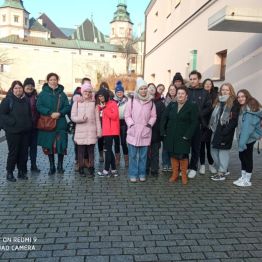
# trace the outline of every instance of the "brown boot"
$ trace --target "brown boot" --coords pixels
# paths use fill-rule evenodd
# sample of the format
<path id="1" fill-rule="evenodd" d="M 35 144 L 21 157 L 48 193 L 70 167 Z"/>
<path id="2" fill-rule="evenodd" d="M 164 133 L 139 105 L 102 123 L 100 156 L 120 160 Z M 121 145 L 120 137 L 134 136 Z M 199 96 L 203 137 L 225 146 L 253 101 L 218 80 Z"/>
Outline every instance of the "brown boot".
<path id="1" fill-rule="evenodd" d="M 124 155 L 125 167 L 128 167 L 129 163 L 129 160 L 128 155 Z"/>
<path id="2" fill-rule="evenodd" d="M 188 183 L 187 173 L 188 165 L 188 159 L 182 159 L 184 160 L 180 160 L 180 165 L 182 176 L 182 184 L 185 185 Z"/>
<path id="3" fill-rule="evenodd" d="M 89 160 L 88 159 L 84 159 L 84 167 L 89 168 Z"/>
<path id="4" fill-rule="evenodd" d="M 75 167 L 74 168 L 75 172 L 78 172 L 79 170 L 79 166 L 77 160 L 75 163 Z"/>
<path id="5" fill-rule="evenodd" d="M 115 163 L 117 167 L 120 163 L 120 155 L 121 154 L 117 153 L 115 155 Z"/>
<path id="6" fill-rule="evenodd" d="M 172 166 L 172 168 L 173 172 L 171 178 L 170 176 L 169 182 L 176 182 L 178 180 L 179 174 L 179 160 L 175 159 L 176 158 L 171 158 Z"/>

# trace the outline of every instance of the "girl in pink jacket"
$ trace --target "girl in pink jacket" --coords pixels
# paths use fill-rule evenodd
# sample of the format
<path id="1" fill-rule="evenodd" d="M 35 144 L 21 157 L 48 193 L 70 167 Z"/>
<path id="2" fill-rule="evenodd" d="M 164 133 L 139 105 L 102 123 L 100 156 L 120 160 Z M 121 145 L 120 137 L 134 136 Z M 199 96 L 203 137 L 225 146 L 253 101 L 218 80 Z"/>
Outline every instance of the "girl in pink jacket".
<path id="1" fill-rule="evenodd" d="M 92 86 L 88 83 L 81 86 L 82 100 L 74 102 L 71 113 L 71 117 L 72 121 L 76 123 L 76 128 L 75 133 L 74 140 L 77 145 L 78 150 L 78 154 L 79 172 L 81 176 L 85 176 L 84 169 L 85 164 L 84 161 L 84 154 L 86 149 L 88 153 L 89 167 L 89 176 L 94 176 L 94 148 L 97 141 L 98 137 L 101 137 L 101 126 L 99 114 L 98 110 L 96 108 L 92 90 Z"/>
<path id="2" fill-rule="evenodd" d="M 129 157 L 129 167 L 128 172 L 129 178 L 131 182 L 136 182 L 138 179 L 142 182 L 146 180 L 146 166 L 148 146 L 150 145 L 151 141 L 152 132 L 152 128 L 157 118 L 156 114 L 156 110 L 153 100 L 152 102 L 153 97 L 149 94 L 147 84 L 142 78 L 138 78 L 136 85 L 136 90 L 133 98 L 128 101 L 125 111 L 125 120 L 128 127 L 127 134 L 127 138 Z"/>

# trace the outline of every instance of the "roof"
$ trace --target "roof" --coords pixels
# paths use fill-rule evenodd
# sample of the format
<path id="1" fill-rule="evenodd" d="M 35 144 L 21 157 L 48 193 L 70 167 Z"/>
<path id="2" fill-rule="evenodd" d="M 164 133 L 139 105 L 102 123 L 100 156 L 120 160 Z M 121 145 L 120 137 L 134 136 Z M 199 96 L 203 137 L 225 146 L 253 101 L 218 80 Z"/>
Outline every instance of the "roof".
<path id="1" fill-rule="evenodd" d="M 3 38 L 0 39 L 0 43 L 21 44 L 26 45 L 41 46 L 57 48 L 79 49 L 88 50 L 104 51 L 109 52 L 113 52 L 126 53 L 127 51 L 125 48 L 119 45 L 114 45 L 107 43 L 96 43 L 89 41 L 73 40 L 65 39 L 53 38 L 47 39 L 35 37 L 30 37 L 20 38 L 16 35 L 12 35 L 7 37 Z M 129 54 L 130 53 L 136 54 L 136 52 L 133 48 L 128 50 Z"/>
<path id="2" fill-rule="evenodd" d="M 0 8 L 9 7 L 19 9 L 21 9 L 27 12 L 28 14 L 29 12 L 24 8 L 23 1 L 21 0 L 5 0 L 3 4 L 0 7 Z"/>
<path id="3" fill-rule="evenodd" d="M 103 33 L 100 32 L 94 24 L 94 22 L 89 20 L 90 19 L 86 19 L 75 31 L 70 38 L 75 39 L 87 41 L 92 41 L 93 43 L 96 39 L 97 42 L 103 43 L 105 42 L 105 38 L 103 34 Z"/>
<path id="4" fill-rule="evenodd" d="M 44 12 L 38 19 L 42 19 L 42 25 L 46 28 L 51 32 L 51 37 L 54 38 L 59 38 L 66 39 L 68 38 L 54 23 Z"/>
<path id="5" fill-rule="evenodd" d="M 129 12 L 127 10 L 127 5 L 124 3 L 120 3 L 117 5 L 117 9 L 114 13 L 114 17 L 112 21 L 110 22 L 112 23 L 117 21 L 121 21 L 128 22 L 131 24 L 134 24 L 131 21 Z"/>
<path id="6" fill-rule="evenodd" d="M 48 32 L 50 31 L 47 29 L 38 22 L 35 18 L 31 18 L 29 21 L 29 29 L 32 31 Z"/>

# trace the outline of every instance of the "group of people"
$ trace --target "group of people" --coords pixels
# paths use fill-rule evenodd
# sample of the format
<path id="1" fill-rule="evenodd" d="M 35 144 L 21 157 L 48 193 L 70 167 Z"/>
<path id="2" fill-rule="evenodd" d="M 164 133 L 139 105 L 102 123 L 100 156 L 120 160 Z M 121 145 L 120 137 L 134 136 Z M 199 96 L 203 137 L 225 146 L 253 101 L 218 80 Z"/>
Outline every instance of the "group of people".
<path id="1" fill-rule="evenodd" d="M 120 162 L 121 148 L 125 166 L 128 170 L 128 177 L 130 182 L 144 182 L 149 175 L 158 177 L 161 157 L 162 163 L 162 172 L 171 172 L 170 183 L 177 182 L 181 173 L 183 186 L 188 183 L 188 178 L 192 179 L 198 174 L 205 174 L 206 170 L 205 160 L 207 154 L 208 166 L 213 181 L 220 181 L 225 180 L 227 176 L 231 149 L 236 128 L 236 137 L 238 141 L 239 158 L 241 163 L 241 173 L 239 179 L 233 182 L 237 186 L 251 186 L 251 179 L 253 168 L 253 149 L 255 142 L 262 137 L 262 115 L 261 104 L 245 89 L 240 90 L 236 93 L 231 83 L 224 83 L 218 91 L 211 79 L 205 79 L 201 84 L 201 74 L 197 71 L 191 71 L 187 86 L 181 74 L 176 73 L 166 93 L 164 84 L 146 83 L 143 78 L 137 78 L 135 91 L 129 94 L 125 94 L 125 89 L 121 81 L 117 81 L 113 93 L 106 82 L 102 82 L 96 93 L 89 78 L 83 78 L 81 86 L 76 89 L 70 102 L 64 91 L 64 87 L 59 84 L 59 76 L 54 73 L 48 74 L 46 82 L 38 96 L 35 90 L 35 84 L 32 78 L 27 78 L 23 84 L 19 81 L 14 81 L 6 97 L 0 104 L 0 125 L 5 130 L 8 147 L 7 169 L 7 180 L 15 182 L 14 171 L 17 164 L 18 179 L 27 179 L 27 162 L 30 156 L 31 172 L 40 172 L 36 162 L 37 156 L 37 145 L 41 146 L 48 157 L 50 166 L 48 175 L 64 174 L 63 163 L 64 157 L 67 153 L 68 137 L 68 123 L 66 116 L 71 120 L 73 127 L 73 139 L 75 146 L 75 170 L 82 176 L 95 176 L 95 145 L 98 143 L 99 161 L 104 163 L 104 169 L 97 172 L 98 176 L 103 177 L 118 176 L 118 166 Z M 48 117 L 56 123 L 54 129 L 48 130 L 39 128 L 38 121 L 43 117 Z M 55 166 L 55 154 L 58 154 L 58 162 Z M 158 156 L 162 146 L 162 157 Z"/>

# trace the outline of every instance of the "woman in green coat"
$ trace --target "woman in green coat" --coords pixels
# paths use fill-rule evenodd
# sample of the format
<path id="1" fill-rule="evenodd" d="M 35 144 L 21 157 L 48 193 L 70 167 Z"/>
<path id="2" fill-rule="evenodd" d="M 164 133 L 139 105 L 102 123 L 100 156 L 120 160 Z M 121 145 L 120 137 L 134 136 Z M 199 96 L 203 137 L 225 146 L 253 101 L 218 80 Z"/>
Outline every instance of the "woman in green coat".
<path id="1" fill-rule="evenodd" d="M 55 165 L 54 154 L 58 153 L 58 161 L 57 170 L 59 174 L 64 174 L 63 165 L 63 159 L 66 152 L 68 142 L 67 131 L 67 122 L 65 116 L 70 113 L 70 107 L 68 99 L 64 91 L 64 87 L 58 83 L 59 79 L 58 75 L 54 73 L 47 74 L 47 83 L 45 83 L 40 94 L 39 94 L 37 102 L 37 111 L 42 115 L 46 116 L 50 116 L 55 119 L 57 119 L 55 131 L 49 131 L 39 130 L 38 137 L 38 145 L 42 146 L 44 152 L 49 158 L 50 168 L 49 175 L 55 174 L 56 170 Z"/>
<path id="2" fill-rule="evenodd" d="M 165 148 L 171 156 L 172 166 L 173 172 L 171 177 L 169 181 L 174 182 L 178 180 L 179 169 L 181 170 L 182 176 L 182 183 L 187 185 L 187 174 L 186 174 L 188 166 L 188 156 L 190 152 L 190 141 L 195 131 L 197 125 L 198 119 L 198 109 L 196 105 L 188 101 L 187 100 L 188 94 L 188 90 L 184 87 L 179 87 L 177 90 L 177 101 L 169 104 L 164 113 L 161 122 L 161 134 L 164 138 L 164 146 Z"/>

